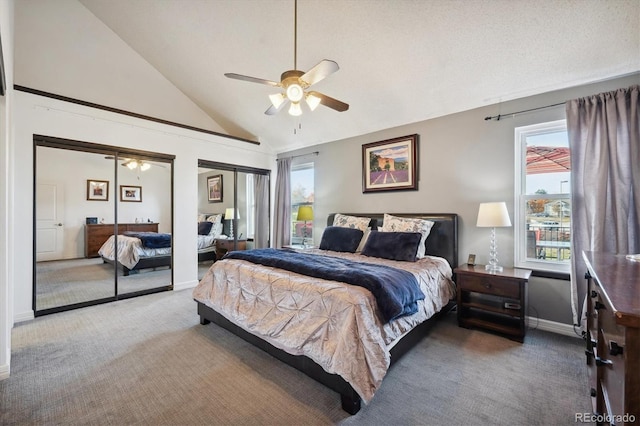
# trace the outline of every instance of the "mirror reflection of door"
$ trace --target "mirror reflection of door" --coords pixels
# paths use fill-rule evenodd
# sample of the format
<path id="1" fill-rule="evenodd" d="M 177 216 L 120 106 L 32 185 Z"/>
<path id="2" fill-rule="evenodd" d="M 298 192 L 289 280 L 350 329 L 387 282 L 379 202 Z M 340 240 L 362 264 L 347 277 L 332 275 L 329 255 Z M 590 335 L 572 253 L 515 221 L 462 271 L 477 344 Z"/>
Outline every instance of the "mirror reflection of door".
<path id="1" fill-rule="evenodd" d="M 101 154 L 40 146 L 36 146 L 35 217 L 36 221 L 35 240 L 35 312 L 46 312 L 51 309 L 114 297 L 115 293 L 113 268 L 103 263 L 99 257 L 87 254 L 85 244 L 85 228 L 88 222 L 113 222 L 114 202 L 114 160 L 105 160 L 105 155 Z"/>
<path id="2" fill-rule="evenodd" d="M 117 244 L 119 263 L 117 270 L 118 277 L 117 281 L 118 295 L 132 295 L 144 292 L 167 289 L 171 287 L 172 235 L 171 199 L 172 185 L 171 163 L 159 161 L 142 156 L 132 156 L 124 155 L 118 158 L 118 209 L 117 214 L 118 222 Z"/>
<path id="3" fill-rule="evenodd" d="M 198 279 L 201 279 L 216 259 L 222 258 L 226 252 L 233 250 L 243 250 L 269 247 L 270 224 L 269 171 L 200 160 L 199 165 L 198 190 Z M 211 191 L 212 185 L 222 183 L 220 193 Z"/>
<path id="4" fill-rule="evenodd" d="M 119 154 L 116 148 L 105 146 L 38 136 L 35 141 L 34 248 L 34 310 L 36 316 L 158 291 L 172 289 L 172 156 L 135 155 L 135 151 Z M 141 162 L 137 169 L 131 166 L 131 158 L 138 158 Z M 162 247 L 157 247 L 159 240 L 169 241 Z M 131 240 L 135 243 L 127 246 L 124 240 Z"/>

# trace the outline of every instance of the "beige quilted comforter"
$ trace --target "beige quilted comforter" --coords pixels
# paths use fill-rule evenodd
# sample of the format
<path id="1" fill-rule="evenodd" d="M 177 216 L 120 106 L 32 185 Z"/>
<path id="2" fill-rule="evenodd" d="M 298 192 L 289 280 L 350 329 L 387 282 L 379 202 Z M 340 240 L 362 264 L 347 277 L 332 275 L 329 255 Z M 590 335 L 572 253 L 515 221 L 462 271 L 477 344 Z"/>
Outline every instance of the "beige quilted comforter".
<path id="1" fill-rule="evenodd" d="M 365 288 L 306 276 L 237 259 L 225 259 L 214 263 L 193 292 L 193 298 L 207 305 L 247 331 L 293 355 L 304 355 L 312 359 L 329 373 L 341 375 L 365 401 L 369 402 L 380 385 L 390 365 L 390 349 L 400 337 L 441 309 L 455 295 L 455 286 L 451 279 L 452 271 L 446 260 L 428 256 L 416 262 L 402 262 L 363 256 L 358 254 L 311 250 L 320 255 L 332 255 L 370 263 L 380 263 L 409 271 L 415 275 L 426 298 L 419 302 L 419 312 L 384 324 L 373 295 Z"/>

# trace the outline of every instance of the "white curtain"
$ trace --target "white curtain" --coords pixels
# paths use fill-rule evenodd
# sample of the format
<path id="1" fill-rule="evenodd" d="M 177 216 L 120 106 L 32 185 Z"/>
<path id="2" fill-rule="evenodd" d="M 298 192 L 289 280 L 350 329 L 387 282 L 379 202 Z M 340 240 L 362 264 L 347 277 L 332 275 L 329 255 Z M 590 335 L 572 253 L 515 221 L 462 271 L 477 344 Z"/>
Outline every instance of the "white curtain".
<path id="1" fill-rule="evenodd" d="M 254 174 L 254 181 L 255 212 L 254 245 L 255 248 L 265 248 L 269 247 L 269 191 L 269 175 Z"/>
<path id="2" fill-rule="evenodd" d="M 291 240 L 291 158 L 283 158 L 277 160 L 277 171 L 275 195 L 274 222 L 274 248 L 282 248 L 282 246 L 290 244 Z"/>
<path id="3" fill-rule="evenodd" d="M 619 254 L 639 253 L 640 249 L 640 102 L 639 93 L 640 85 L 569 101 L 566 105 L 567 124 L 571 156 L 572 184 L 572 268 L 571 281 L 574 324 L 581 324 L 584 331 L 584 303 L 587 290 L 585 278 L 586 266 L 582 257 L 582 251 L 598 251 Z"/>

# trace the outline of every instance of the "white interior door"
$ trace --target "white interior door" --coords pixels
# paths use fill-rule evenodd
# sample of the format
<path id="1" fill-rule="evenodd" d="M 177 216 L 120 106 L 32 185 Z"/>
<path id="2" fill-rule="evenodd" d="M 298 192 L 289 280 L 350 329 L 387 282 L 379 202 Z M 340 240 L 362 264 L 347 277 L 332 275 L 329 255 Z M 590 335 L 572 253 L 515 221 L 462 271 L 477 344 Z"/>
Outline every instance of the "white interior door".
<path id="1" fill-rule="evenodd" d="M 40 261 L 57 260 L 62 258 L 64 238 L 64 193 L 63 186 L 58 183 L 37 183 L 36 188 L 36 261 Z"/>

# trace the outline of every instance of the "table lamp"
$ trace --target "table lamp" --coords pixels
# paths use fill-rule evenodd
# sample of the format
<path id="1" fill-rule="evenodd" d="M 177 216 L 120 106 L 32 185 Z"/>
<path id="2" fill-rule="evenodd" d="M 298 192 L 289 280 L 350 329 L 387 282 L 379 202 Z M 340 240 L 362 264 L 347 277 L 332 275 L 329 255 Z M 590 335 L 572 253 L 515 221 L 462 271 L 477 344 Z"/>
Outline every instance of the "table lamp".
<path id="1" fill-rule="evenodd" d="M 481 203 L 479 208 L 476 227 L 491 227 L 490 246 L 490 261 L 485 267 L 486 270 L 490 272 L 503 272 L 503 267 L 498 265 L 496 237 L 495 230 L 496 227 L 510 227 L 511 223 L 505 202 L 492 202 L 490 203 Z"/>
<path id="2" fill-rule="evenodd" d="M 306 205 L 302 205 L 304 206 L 299 206 L 297 214 L 297 221 L 304 221 L 303 234 L 303 240 L 302 244 L 306 249 L 307 227 L 307 221 L 313 220 L 313 210 L 312 206 Z"/>

